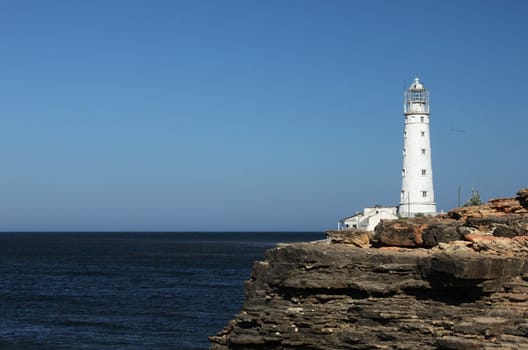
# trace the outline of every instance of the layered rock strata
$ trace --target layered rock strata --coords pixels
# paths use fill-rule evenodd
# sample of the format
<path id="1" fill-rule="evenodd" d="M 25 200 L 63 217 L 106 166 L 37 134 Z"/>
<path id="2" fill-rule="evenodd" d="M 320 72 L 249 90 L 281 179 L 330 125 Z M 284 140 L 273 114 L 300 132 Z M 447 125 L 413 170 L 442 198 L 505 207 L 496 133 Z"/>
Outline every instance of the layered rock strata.
<path id="1" fill-rule="evenodd" d="M 528 349 L 528 275 L 526 223 L 528 218 L 527 190 L 512 199 L 502 200 L 500 207 L 491 201 L 480 209 L 476 207 L 456 209 L 442 217 L 399 220 L 382 222 L 374 234 L 359 231 L 331 232 L 327 241 L 281 245 L 267 252 L 264 261 L 255 263 L 251 277 L 246 283 L 246 300 L 242 310 L 218 335 L 210 337 L 212 350 L 235 349 Z"/>

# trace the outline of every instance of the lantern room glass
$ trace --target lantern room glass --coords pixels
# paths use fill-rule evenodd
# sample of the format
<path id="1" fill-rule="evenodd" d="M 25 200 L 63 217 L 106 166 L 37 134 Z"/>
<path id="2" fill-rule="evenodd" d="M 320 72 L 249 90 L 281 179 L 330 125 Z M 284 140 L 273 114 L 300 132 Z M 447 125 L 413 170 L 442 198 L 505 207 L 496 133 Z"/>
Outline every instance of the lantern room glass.
<path id="1" fill-rule="evenodd" d="M 415 102 L 425 103 L 425 97 L 424 90 L 411 90 L 410 98 L 410 102 L 414 103 Z"/>

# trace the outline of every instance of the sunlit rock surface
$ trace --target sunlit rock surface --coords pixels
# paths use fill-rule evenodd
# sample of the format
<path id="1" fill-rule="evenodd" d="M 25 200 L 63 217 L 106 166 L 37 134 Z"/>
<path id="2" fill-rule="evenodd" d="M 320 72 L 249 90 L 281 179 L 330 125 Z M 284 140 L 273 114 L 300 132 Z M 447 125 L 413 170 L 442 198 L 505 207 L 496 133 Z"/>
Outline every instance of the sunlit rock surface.
<path id="1" fill-rule="evenodd" d="M 240 313 L 218 335 L 210 337 L 212 349 L 500 349 L 528 349 L 528 232 L 528 190 L 524 189 L 514 198 L 494 200 L 483 206 L 454 209 L 442 217 L 407 219 L 381 222 L 373 235 L 359 232 L 330 233 L 327 242 L 301 243 L 281 245 L 267 252 L 264 261 L 255 263 L 251 277 L 246 283 L 246 300 Z"/>

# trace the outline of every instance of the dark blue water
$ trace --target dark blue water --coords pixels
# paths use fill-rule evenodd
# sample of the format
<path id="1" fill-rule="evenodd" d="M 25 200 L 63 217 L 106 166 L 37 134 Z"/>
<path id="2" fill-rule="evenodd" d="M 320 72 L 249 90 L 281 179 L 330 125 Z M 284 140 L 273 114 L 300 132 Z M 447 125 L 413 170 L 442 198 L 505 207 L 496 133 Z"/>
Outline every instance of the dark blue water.
<path id="1" fill-rule="evenodd" d="M 262 259 L 263 252 L 278 242 L 307 241 L 324 238 L 322 233 L 12 233 L 0 233 L 0 350 L 32 349 L 208 349 L 207 336 L 216 334 L 240 309 L 243 302 L 243 281 L 248 278 L 254 261 Z"/>

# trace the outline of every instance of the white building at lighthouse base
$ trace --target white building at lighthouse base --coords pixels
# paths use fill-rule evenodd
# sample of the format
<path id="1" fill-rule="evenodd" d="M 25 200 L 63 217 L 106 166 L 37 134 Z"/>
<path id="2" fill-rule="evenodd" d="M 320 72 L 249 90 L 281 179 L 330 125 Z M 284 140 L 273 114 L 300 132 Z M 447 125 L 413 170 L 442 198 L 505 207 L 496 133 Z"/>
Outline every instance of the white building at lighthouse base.
<path id="1" fill-rule="evenodd" d="M 382 206 L 376 205 L 376 206 L 364 208 L 363 212 L 359 212 L 351 216 L 339 220 L 338 225 L 338 230 L 352 229 L 356 229 L 366 231 L 374 231 L 375 228 L 382 219 L 390 220 L 398 218 L 398 207 L 392 207 Z"/>

